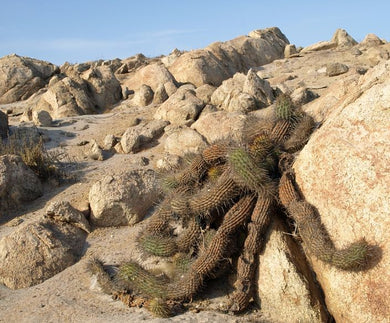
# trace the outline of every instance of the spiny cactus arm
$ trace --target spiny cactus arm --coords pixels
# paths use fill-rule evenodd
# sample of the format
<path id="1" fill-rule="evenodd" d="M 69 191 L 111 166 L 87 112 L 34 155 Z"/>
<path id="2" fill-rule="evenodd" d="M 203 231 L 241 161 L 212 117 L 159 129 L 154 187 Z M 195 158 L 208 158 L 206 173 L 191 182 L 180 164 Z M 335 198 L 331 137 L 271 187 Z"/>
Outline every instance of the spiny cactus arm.
<path id="1" fill-rule="evenodd" d="M 201 229 L 195 218 L 191 218 L 189 223 L 183 234 L 178 237 L 176 241 L 179 251 L 183 252 L 187 252 L 191 249 L 190 248 L 197 244 L 201 234 Z"/>
<path id="2" fill-rule="evenodd" d="M 296 187 L 295 186 L 294 174 L 292 170 L 291 169 L 286 171 L 282 174 L 279 184 L 279 199 L 283 206 L 284 205 L 287 209 L 290 203 L 295 202 L 302 200 L 302 199 Z"/>
<path id="3" fill-rule="evenodd" d="M 112 280 L 110 276 L 105 270 L 103 266 L 103 262 L 100 260 L 96 258 L 91 258 L 87 263 L 87 270 L 96 276 L 97 283 L 98 283 L 100 287 L 103 292 L 110 295 L 116 292 L 120 289 L 119 287 L 114 280 Z"/>
<path id="4" fill-rule="evenodd" d="M 152 214 L 147 223 L 146 230 L 145 234 L 160 234 L 168 229 L 169 226 L 169 222 L 172 217 L 172 212 L 170 209 L 170 202 L 169 200 L 165 200 L 162 204 L 162 205 L 158 207 L 156 211 Z"/>
<path id="5" fill-rule="evenodd" d="M 178 247 L 173 237 L 165 235 L 143 234 L 138 237 L 137 243 L 141 250 L 147 254 L 152 255 L 163 257 L 168 257 L 174 255 L 178 251 Z"/>
<path id="6" fill-rule="evenodd" d="M 210 165 L 216 165 L 225 162 L 227 154 L 230 148 L 228 144 L 225 142 L 218 142 L 220 143 L 215 143 L 206 148 L 202 153 L 203 159 Z"/>
<path id="7" fill-rule="evenodd" d="M 151 298 L 159 298 L 166 299 L 166 282 L 150 273 L 138 264 L 134 262 L 127 262 L 129 263 L 122 264 L 119 268 L 116 278 L 119 281 L 123 281 L 134 289 L 142 294 L 147 296 Z"/>
<path id="8" fill-rule="evenodd" d="M 313 132 L 316 126 L 314 119 L 310 115 L 305 114 L 299 118 L 297 123 L 294 127 L 289 138 L 285 141 L 282 148 L 288 152 L 293 153 L 298 151 L 303 148 L 309 139 L 310 136 Z"/>
<path id="9" fill-rule="evenodd" d="M 204 250 L 194 262 L 187 273 L 180 280 L 169 286 L 167 294 L 169 298 L 176 299 L 190 299 L 201 287 L 204 279 L 211 275 L 225 255 L 232 235 L 236 230 L 246 222 L 252 210 L 255 199 L 255 195 L 247 195 L 240 199 L 226 214 L 221 225 L 211 241 L 209 246 Z"/>
<path id="10" fill-rule="evenodd" d="M 353 243 L 342 249 L 336 249 L 320 219 L 320 218 L 313 206 L 304 201 L 294 201 L 289 204 L 287 208 L 290 214 L 296 222 L 303 241 L 309 252 L 321 260 L 337 268 L 344 270 L 361 270 L 365 268 L 371 255 L 372 247 L 363 239 Z"/>
<path id="11" fill-rule="evenodd" d="M 268 174 L 267 170 L 259 166 L 252 157 L 245 149 L 241 148 L 236 148 L 229 153 L 228 160 L 230 166 L 232 170 L 232 176 L 235 182 L 239 185 L 250 190 L 258 193 L 259 195 L 268 194 L 269 190 L 272 190 L 271 180 Z"/>
<path id="12" fill-rule="evenodd" d="M 241 194 L 242 188 L 237 185 L 231 177 L 231 173 L 228 168 L 211 187 L 207 186 L 192 196 L 179 195 L 171 201 L 171 206 L 173 211 L 177 214 L 182 216 L 189 215 L 198 215 L 204 217 L 208 217 L 211 211 L 224 206 L 237 196 Z"/>
<path id="13" fill-rule="evenodd" d="M 235 284 L 235 290 L 232 296 L 230 306 L 230 311 L 237 312 L 244 310 L 248 306 L 254 290 L 253 286 L 254 276 L 256 269 L 256 256 L 260 250 L 264 235 L 269 226 L 271 219 L 271 214 L 274 200 L 272 196 L 266 197 L 259 196 L 257 200 L 256 204 L 251 216 L 251 221 L 248 226 L 248 234 L 245 240 L 242 252 L 238 259 L 237 268 L 237 278 Z"/>

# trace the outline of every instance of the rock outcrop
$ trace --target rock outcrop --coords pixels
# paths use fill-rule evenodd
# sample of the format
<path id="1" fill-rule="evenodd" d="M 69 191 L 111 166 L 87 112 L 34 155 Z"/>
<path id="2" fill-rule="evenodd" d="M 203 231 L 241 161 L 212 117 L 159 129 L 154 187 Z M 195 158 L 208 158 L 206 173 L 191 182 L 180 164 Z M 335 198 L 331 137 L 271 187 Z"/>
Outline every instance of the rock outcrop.
<path id="1" fill-rule="evenodd" d="M 195 91 L 184 87 L 181 87 L 162 104 L 157 110 L 154 115 L 155 119 L 168 121 L 173 124 L 182 125 L 188 125 L 194 122 L 197 118 L 204 106 L 203 101 L 197 97 Z"/>
<path id="2" fill-rule="evenodd" d="M 111 226 L 132 225 L 142 220 L 148 211 L 157 202 L 160 193 L 158 187 L 156 175 L 153 170 L 136 170 L 116 175 L 109 175 L 105 176 L 91 187 L 89 194 L 89 199 L 91 210 L 91 220 L 94 225 L 106 227 Z"/>
<path id="3" fill-rule="evenodd" d="M 224 42 L 214 43 L 204 49 L 196 50 L 185 53 L 179 56 L 168 69 L 177 81 L 184 83 L 188 82 L 192 83 L 198 87 L 204 84 L 209 84 L 214 86 L 218 86 L 226 79 L 232 77 L 235 73 L 240 72 L 246 73 L 252 67 L 260 66 L 271 62 L 276 59 L 284 57 L 284 47 L 289 43 L 287 39 L 277 27 L 261 30 L 257 30 L 250 33 L 249 36 L 242 36 L 232 40 Z"/>
<path id="4" fill-rule="evenodd" d="M 26 57 L 22 57 L 14 54 L 0 58 L 0 104 L 15 102 L 16 101 L 28 99 L 33 94 L 46 85 L 51 76 L 59 72 L 58 67 L 50 63 Z"/>
<path id="5" fill-rule="evenodd" d="M 43 191 L 42 185 L 36 174 L 25 164 L 20 156 L 14 155 L 4 155 L 0 157 L 0 212 L 3 212 L 7 210 L 15 209 L 23 203 L 31 201 L 42 195 Z"/>
<path id="6" fill-rule="evenodd" d="M 100 66 L 98 67 L 89 69 L 80 74 L 76 73 L 74 69 L 69 72 L 69 76 L 61 74 L 51 79 L 47 90 L 38 102 L 32 109 L 36 111 L 45 110 L 49 112 L 54 119 L 59 118 L 100 112 L 110 107 L 122 98 L 122 90 L 119 82 L 108 66 Z"/>
<path id="7" fill-rule="evenodd" d="M 323 125 L 312 137 L 300 154 L 295 164 L 295 169 L 298 183 L 307 200 L 318 209 L 321 219 L 332 238 L 336 243 L 336 247 L 341 247 L 363 238 L 376 247 L 372 251 L 372 261 L 366 270 L 352 273 L 338 270 L 328 266 L 312 257 L 313 268 L 324 291 L 327 307 L 337 321 L 385 322 L 390 315 L 390 289 L 389 280 L 384 278 L 390 276 L 390 242 L 388 234 L 390 227 L 389 215 L 390 203 L 388 197 L 390 193 L 390 152 L 387 140 L 390 136 L 389 126 L 390 116 L 388 110 L 390 98 L 389 62 L 383 62 L 365 75 L 358 83 L 359 91 L 350 93 L 331 113 Z"/>
<path id="8" fill-rule="evenodd" d="M 86 232 L 66 221 L 62 221 L 57 218 L 57 220 L 47 219 L 41 219 L 29 224 L 23 225 L 10 234 L 0 240 L 0 282 L 9 288 L 16 289 L 24 288 L 39 284 L 77 262 L 82 253 L 86 236 Z"/>

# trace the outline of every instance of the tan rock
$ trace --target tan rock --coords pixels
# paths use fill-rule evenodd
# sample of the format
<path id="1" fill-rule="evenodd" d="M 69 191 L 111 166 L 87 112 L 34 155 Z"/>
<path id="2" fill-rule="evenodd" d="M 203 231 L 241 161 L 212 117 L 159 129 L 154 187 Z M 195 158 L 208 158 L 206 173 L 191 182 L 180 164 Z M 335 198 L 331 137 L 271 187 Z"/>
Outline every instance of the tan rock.
<path id="1" fill-rule="evenodd" d="M 288 45 L 287 44 L 284 50 L 284 57 L 287 58 L 291 57 L 291 56 L 296 54 L 298 53 L 295 45 L 291 44 Z"/>
<path id="2" fill-rule="evenodd" d="M 323 289 L 328 309 L 336 321 L 349 322 L 386 322 L 390 316 L 390 281 L 384 278 L 390 276 L 390 242 L 388 233 L 390 229 L 389 213 L 390 203 L 388 197 L 390 193 L 390 153 L 387 139 L 390 135 L 388 107 L 390 103 L 390 93 L 389 64 L 383 63 L 366 73 L 359 83 L 360 93 L 349 93 L 349 103 L 341 104 L 331 114 L 323 125 L 312 137 L 295 162 L 295 169 L 298 183 L 307 200 L 318 209 L 323 223 L 333 240 L 336 247 L 340 248 L 360 239 L 364 238 L 371 244 L 381 249 L 382 258 L 373 251 L 373 258 L 366 270 L 355 272 L 347 272 L 336 269 L 319 261 L 315 257 L 311 257 L 313 268 Z"/>
<path id="3" fill-rule="evenodd" d="M 24 203 L 34 200 L 42 195 L 43 191 L 42 185 L 36 174 L 25 164 L 20 156 L 14 155 L 4 155 L 0 157 L 0 212 L 6 212 L 4 211 L 15 209 Z"/>
<path id="4" fill-rule="evenodd" d="M 52 124 L 52 118 L 49 112 L 45 111 L 46 110 L 43 110 L 39 111 L 33 111 L 32 114 L 32 120 L 36 126 L 46 127 L 50 127 Z"/>
<path id="5" fill-rule="evenodd" d="M 177 124 L 181 125 L 193 123 L 195 119 L 196 120 L 204 105 L 203 101 L 196 97 L 195 92 L 191 90 L 184 88 L 179 88 L 174 94 L 169 97 L 157 110 L 154 115 L 154 118 L 160 120 L 166 120 L 173 124 Z"/>
<path id="6" fill-rule="evenodd" d="M 21 100 L 25 100 L 46 85 L 51 76 L 58 72 L 58 67 L 50 63 L 26 57 L 22 57 L 15 54 L 0 57 L 0 70 L 2 71 L 0 74 L 0 104 L 9 103 Z"/>
<path id="7" fill-rule="evenodd" d="M 326 70 L 326 74 L 331 77 L 340 75 L 345 73 L 348 72 L 349 68 L 347 65 L 341 63 L 337 63 L 337 62 L 335 63 L 331 63 L 327 65 Z"/>
<path id="8" fill-rule="evenodd" d="M 190 127 L 195 130 L 202 135 L 206 139 L 208 143 L 212 143 L 219 140 L 232 140 L 238 142 L 242 140 L 243 134 L 243 130 L 246 118 L 245 114 L 239 113 L 237 112 L 233 113 L 229 113 L 225 111 L 219 111 L 215 112 L 211 112 L 204 115 L 202 114 L 196 122 Z"/>
<path id="9" fill-rule="evenodd" d="M 337 29 L 332 38 L 330 41 L 322 41 L 306 47 L 301 51 L 302 53 L 312 51 L 317 51 L 330 49 L 338 47 L 341 48 L 348 48 L 352 47 L 358 43 L 343 29 Z"/>
<path id="10" fill-rule="evenodd" d="M 363 40 L 359 45 L 366 47 L 370 47 L 383 45 L 384 43 L 377 35 L 370 33 L 371 34 L 367 34 Z"/>
<path id="11" fill-rule="evenodd" d="M 184 128 L 179 129 L 168 135 L 165 142 L 164 148 L 166 153 L 167 153 L 179 156 L 183 156 L 189 153 L 200 153 L 207 145 L 201 135 L 196 131 L 192 129 L 187 127 L 182 127 Z"/>
<path id="12" fill-rule="evenodd" d="M 122 97 L 122 90 L 121 85 L 117 79 L 109 66 L 101 66 L 94 68 L 90 69 L 85 72 L 81 74 L 81 78 L 87 81 L 88 87 L 92 93 L 92 97 L 96 105 L 101 109 L 105 109 L 109 108 L 114 104 L 118 102 Z"/>
<path id="13" fill-rule="evenodd" d="M 325 322 L 328 317 L 322 300 L 321 293 L 314 280 L 309 265 L 306 263 L 305 258 L 300 249 L 293 240 L 292 237 L 286 234 L 287 229 L 280 220 L 275 219 L 271 226 L 269 235 L 266 239 L 266 245 L 264 250 L 259 256 L 259 267 L 257 281 L 257 293 L 262 313 L 273 322 Z"/>
<path id="14" fill-rule="evenodd" d="M 109 226 L 132 225 L 142 220 L 148 210 L 156 203 L 160 193 L 158 187 L 156 176 L 154 170 L 136 170 L 116 175 L 109 175 L 105 176 L 93 185 L 89 193 L 89 200 L 91 208 L 91 220 L 94 225 L 99 226 Z"/>
<path id="15" fill-rule="evenodd" d="M 143 107 L 148 105 L 153 102 L 154 93 L 150 86 L 143 84 L 141 86 L 136 92 L 133 99 L 132 98 L 132 103 L 138 106 L 139 106 Z"/>
<path id="16" fill-rule="evenodd" d="M 123 150 L 126 153 L 135 153 L 143 149 L 146 145 L 150 143 L 154 140 L 161 136 L 164 131 L 164 129 L 169 123 L 163 120 L 153 120 L 145 124 L 140 124 L 136 126 L 129 127 L 123 135 L 120 142 Z"/>
<path id="17" fill-rule="evenodd" d="M 71 224 L 64 222 L 59 223 L 55 221 L 47 219 L 41 219 L 29 224 L 23 225 L 10 234 L 0 240 L 0 260 L 2 265 L 0 267 L 0 282 L 6 286 L 13 289 L 17 289 L 29 287 L 43 282 L 77 262 L 82 253 L 86 234 L 83 230 Z"/>
<path id="18" fill-rule="evenodd" d="M 156 104 L 161 104 L 167 100 L 169 96 L 168 95 L 166 90 L 164 84 L 160 84 L 157 88 L 154 94 L 153 103 Z"/>
<path id="19" fill-rule="evenodd" d="M 196 94 L 197 97 L 202 100 L 205 104 L 209 104 L 211 101 L 211 97 L 214 92 L 216 89 L 217 88 L 213 86 L 208 84 L 206 84 L 199 87 L 195 90 Z"/>
<path id="20" fill-rule="evenodd" d="M 242 36 L 223 43 L 214 43 L 204 49 L 187 52 L 178 57 L 175 62 L 168 68 L 177 81 L 184 83 L 188 82 L 192 83 L 198 87 L 204 84 L 209 84 L 215 86 L 219 86 L 223 80 L 231 77 L 237 72 L 246 72 L 250 67 L 263 65 L 283 56 L 284 48 L 288 41 L 278 28 L 270 28 L 263 30 L 258 30 L 250 33 L 250 36 Z"/>
<path id="21" fill-rule="evenodd" d="M 136 91 L 144 84 L 150 86 L 153 91 L 156 91 L 158 86 L 161 84 L 164 84 L 168 82 L 176 83 L 175 79 L 163 64 L 153 63 L 139 69 L 137 72 L 126 77 L 121 83 L 130 90 Z"/>

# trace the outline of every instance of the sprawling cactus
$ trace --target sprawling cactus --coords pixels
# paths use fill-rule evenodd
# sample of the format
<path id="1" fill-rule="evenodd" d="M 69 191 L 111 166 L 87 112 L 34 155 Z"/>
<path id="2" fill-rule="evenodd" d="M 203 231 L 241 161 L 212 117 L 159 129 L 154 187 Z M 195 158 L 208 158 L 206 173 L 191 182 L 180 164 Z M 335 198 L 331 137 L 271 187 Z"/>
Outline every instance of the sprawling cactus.
<path id="1" fill-rule="evenodd" d="M 281 95 L 275 102 L 274 115 L 268 120 L 261 120 L 257 123 L 250 119 L 244 141 L 239 146 L 226 142 L 218 142 L 211 145 L 193 159 L 189 166 L 167 177 L 165 181 L 169 190 L 164 201 L 151 217 L 146 228 L 138 238 L 138 246 L 145 254 L 169 258 L 174 269 L 170 275 L 156 276 L 133 261 L 121 265 L 114 280 L 104 273 L 102 262 L 92 262 L 90 268 L 102 283 L 104 291 L 111 293 L 115 289 L 136 291 L 147 299 L 146 306 L 154 315 L 164 317 L 175 314 L 170 302 L 182 302 L 193 298 L 211 278 L 217 275 L 228 257 L 237 257 L 235 290 L 232 295 L 228 310 L 238 312 L 245 309 L 253 296 L 258 253 L 262 246 L 264 236 L 275 212 L 287 214 L 295 221 L 306 250 L 323 261 L 343 270 L 359 270 L 364 268 L 371 249 L 364 240 L 352 243 L 349 247 L 340 250 L 335 248 L 314 207 L 305 201 L 296 184 L 291 166 L 294 158 L 292 154 L 300 150 L 306 143 L 315 126 L 314 120 L 295 107 L 289 96 Z M 239 241 L 240 232 L 245 232 L 245 239 Z"/>

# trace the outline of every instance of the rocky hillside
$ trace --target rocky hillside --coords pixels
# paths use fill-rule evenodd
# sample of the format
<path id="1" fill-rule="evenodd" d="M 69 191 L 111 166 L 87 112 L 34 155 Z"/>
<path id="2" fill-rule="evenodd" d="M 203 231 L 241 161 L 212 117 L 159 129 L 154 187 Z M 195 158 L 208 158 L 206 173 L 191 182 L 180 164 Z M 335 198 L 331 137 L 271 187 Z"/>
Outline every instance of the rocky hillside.
<path id="1" fill-rule="evenodd" d="M 0 218 L 0 322 L 123 322 L 135 320 L 200 322 L 204 321 L 313 322 L 387 322 L 390 315 L 390 219 L 390 127 L 390 44 L 370 33 L 359 44 L 344 30 L 338 29 L 331 39 L 301 49 L 293 45 L 277 27 L 255 31 L 226 42 L 216 42 L 203 49 L 185 52 L 176 49 L 168 56 L 148 58 L 141 54 L 127 58 L 56 66 L 50 63 L 13 54 L 0 58 Z M 199 267 L 202 257 L 210 259 L 220 252 L 211 270 L 207 269 L 193 298 L 167 302 L 174 310 L 171 318 L 155 318 L 143 306 L 163 317 L 164 313 L 154 295 L 145 295 L 142 287 L 111 291 L 105 270 L 113 277 L 119 265 L 134 260 L 158 278 L 154 286 L 171 277 L 178 256 L 148 255 L 141 247 L 143 234 L 155 224 L 156 215 L 168 204 L 173 216 L 164 225 L 180 216 L 178 201 L 188 205 L 195 201 L 192 211 L 201 204 L 194 191 L 183 200 L 166 190 L 167 175 L 179 169 L 184 185 L 205 186 L 207 207 L 193 218 L 201 240 L 189 250 L 198 256 L 189 271 Z M 232 161 L 239 156 L 251 165 L 244 152 L 252 149 L 247 136 L 260 131 L 271 141 L 273 154 L 266 164 L 275 168 L 271 182 L 278 184 L 284 177 L 282 162 L 286 152 L 290 161 L 287 174 L 294 174 L 294 186 L 306 205 L 310 205 L 321 228 L 308 238 L 306 224 L 280 196 L 272 201 L 279 206 L 268 212 L 268 224 L 256 230 L 255 209 L 250 220 L 239 222 L 242 199 L 263 196 L 245 181 L 245 189 L 222 201 L 225 187 L 218 186 L 227 168 L 240 168 Z M 292 114 L 294 121 L 287 132 L 291 139 L 301 120 L 308 120 L 311 135 L 297 144 L 275 136 L 279 122 L 275 115 L 286 96 L 295 110 L 281 114 Z M 195 162 L 211 151 L 209 147 L 223 147 L 216 163 L 204 170 Z M 342 269 L 337 257 L 345 258 L 351 248 L 359 245 L 368 246 L 363 257 L 357 252 L 351 256 L 357 265 Z M 247 298 L 244 309 L 226 306 L 237 296 L 240 287 Z M 249 258 L 244 256 L 250 236 L 256 236 L 256 247 Z M 312 251 L 322 247 L 321 234 L 333 253 L 329 256 Z M 222 200 L 216 222 L 209 221 L 218 197 Z M 177 226 L 171 234 L 180 240 L 184 227 Z M 240 262 L 249 263 L 250 275 L 244 276 Z M 212 249 L 217 238 L 230 246 Z M 255 162 L 248 177 L 265 178 L 254 172 L 258 166 Z M 91 270 L 97 258 L 105 271 Z M 238 224 L 223 231 L 231 216 Z M 206 236 L 211 229 L 216 232 L 210 243 Z M 184 170 L 190 157 L 193 161 L 189 173 Z M 242 285 L 248 276 L 250 293 Z M 157 246 L 160 251 L 166 240 L 158 240 Z M 232 174 L 236 186 L 242 183 Z"/>

